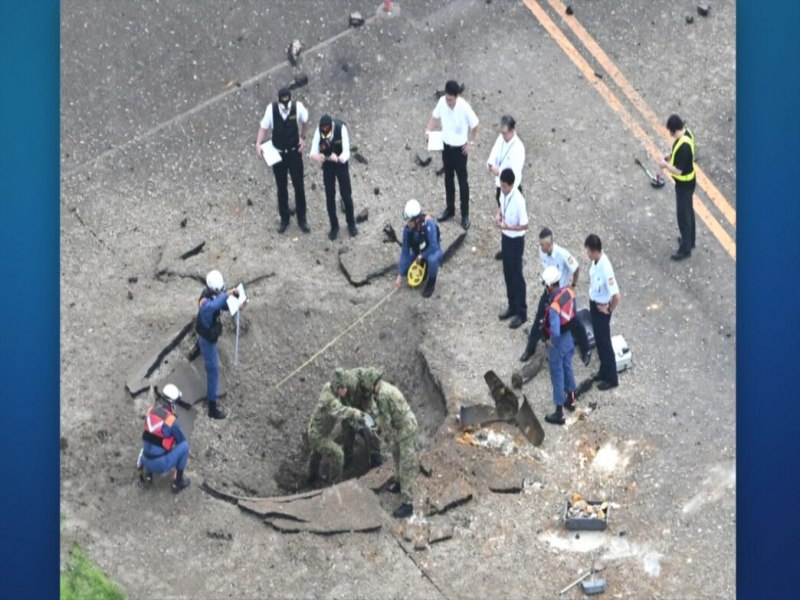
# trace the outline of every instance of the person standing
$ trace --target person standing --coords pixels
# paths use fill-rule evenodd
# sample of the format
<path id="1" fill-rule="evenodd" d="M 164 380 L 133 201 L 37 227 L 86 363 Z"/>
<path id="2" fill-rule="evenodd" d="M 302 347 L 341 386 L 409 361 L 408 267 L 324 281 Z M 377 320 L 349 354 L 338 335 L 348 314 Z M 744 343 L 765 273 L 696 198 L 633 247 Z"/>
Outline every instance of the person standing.
<path id="1" fill-rule="evenodd" d="M 695 245 L 695 215 L 693 207 L 693 196 L 696 185 L 696 176 L 694 167 L 695 149 L 695 142 L 693 134 L 678 115 L 674 114 L 668 118 L 666 126 L 671 136 L 674 140 L 671 155 L 660 160 L 658 165 L 673 178 L 675 184 L 677 221 L 680 234 L 679 247 L 675 253 L 670 256 L 672 260 L 679 261 L 691 256 L 691 252 Z"/>
<path id="2" fill-rule="evenodd" d="M 500 174 L 501 195 L 495 225 L 501 232 L 501 246 L 503 270 L 506 287 L 508 306 L 499 316 L 501 321 L 514 317 L 508 326 L 513 329 L 520 327 L 527 319 L 526 286 L 523 273 L 524 237 L 528 227 L 528 217 L 524 198 L 519 190 L 514 188 L 515 174 L 511 168 L 505 168 Z"/>
<path id="3" fill-rule="evenodd" d="M 544 416 L 547 423 L 563 425 L 565 421 L 563 410 L 565 406 L 571 411 L 575 410 L 576 388 L 572 364 L 572 360 L 575 348 L 568 324 L 575 320 L 575 293 L 571 286 L 561 287 L 560 282 L 562 274 L 556 266 L 551 265 L 544 269 L 541 278 L 545 286 L 548 299 L 544 324 L 544 332 L 548 339 L 548 361 L 553 391 L 554 413 Z"/>
<path id="4" fill-rule="evenodd" d="M 189 456 L 189 445 L 175 414 L 175 403 L 181 399 L 181 391 L 173 384 L 167 384 L 153 406 L 146 412 L 144 430 L 142 436 L 143 442 L 138 461 L 141 481 L 146 484 L 151 483 L 153 474 L 160 474 L 175 469 L 175 473 L 171 488 L 173 493 L 178 493 L 190 485 L 189 477 L 183 477 Z"/>
<path id="5" fill-rule="evenodd" d="M 524 145 L 516 133 L 515 128 L 516 123 L 513 117 L 506 115 L 501 118 L 500 125 L 500 133 L 493 146 L 486 163 L 490 174 L 494 177 L 496 189 L 495 198 L 499 208 L 499 201 L 501 192 L 499 175 L 504 168 L 511 168 L 515 175 L 514 189 L 519 189 L 522 193 L 522 172 L 525 161 L 525 149 Z M 502 260 L 502 251 L 498 251 L 495 256 L 496 260 Z"/>
<path id="6" fill-rule="evenodd" d="M 580 269 L 578 262 L 570 252 L 553 241 L 553 231 L 546 227 L 539 232 L 539 257 L 543 269 L 552 266 L 558 268 L 561 275 L 559 287 L 563 288 L 570 287 L 575 290 L 578 282 Z M 535 319 L 529 335 L 525 350 L 519 359 L 522 363 L 528 361 L 535 351 L 542 334 L 548 297 L 547 286 L 544 290 L 540 298 Z M 579 319 L 574 319 L 564 326 L 570 329 L 574 341 L 580 349 L 583 362 L 587 367 L 591 359 L 591 348 L 585 328 Z M 575 309 L 577 314 L 577 305 L 575 301 Z"/>
<path id="7" fill-rule="evenodd" d="M 350 146 L 349 135 L 346 125 L 339 120 L 334 120 L 328 115 L 323 115 L 320 120 L 319 126 L 315 131 L 311 147 L 310 158 L 322 164 L 323 178 L 326 197 L 326 203 L 330 224 L 329 240 L 333 241 L 338 237 L 339 225 L 335 201 L 336 193 L 336 181 L 338 181 L 350 236 L 354 238 L 358 233 L 354 215 L 349 168 Z"/>
<path id="8" fill-rule="evenodd" d="M 593 378 L 599 382 L 597 386 L 600 391 L 618 387 L 618 376 L 616 368 L 616 361 L 611 339 L 610 326 L 611 316 L 619 304 L 621 297 L 617 281 L 610 260 L 602 251 L 602 241 L 596 234 L 590 234 L 585 241 L 585 247 L 588 257 L 591 261 L 589 294 L 591 318 L 600 365 L 599 371 Z"/>
<path id="9" fill-rule="evenodd" d="M 427 264 L 427 278 L 421 295 L 426 298 L 431 297 L 434 291 L 439 268 L 443 259 L 438 226 L 434 218 L 422 212 L 421 206 L 417 200 L 411 199 L 405 205 L 403 216 L 406 221 L 403 231 L 402 245 L 395 283 L 396 288 L 401 287 L 410 267 L 413 262 Z"/>
<path id="10" fill-rule="evenodd" d="M 196 331 L 198 335 L 198 345 L 203 356 L 207 379 L 207 386 L 206 399 L 208 403 L 208 416 L 213 419 L 225 419 L 226 415 L 218 406 L 217 398 L 218 378 L 218 361 L 217 341 L 222 332 L 222 324 L 220 318 L 221 310 L 227 310 L 227 299 L 231 294 L 238 298 L 238 291 L 234 288 L 224 291 L 224 280 L 222 274 L 216 270 L 211 270 L 206 277 L 206 287 L 202 290 L 198 303 L 198 314 L 196 320 Z"/>
<path id="11" fill-rule="evenodd" d="M 469 104 L 460 95 L 460 87 L 456 81 L 450 80 L 445 83 L 445 94 L 439 99 L 428 122 L 425 133 L 426 142 L 433 127 L 441 127 L 444 146 L 442 156 L 445 183 L 446 207 L 436 220 L 443 222 L 455 216 L 455 175 L 458 179 L 462 228 L 466 230 L 470 228 L 469 211 L 469 191 L 467 167 L 468 155 L 474 148 L 477 137 L 478 118 Z"/>
<path id="12" fill-rule="evenodd" d="M 310 233 L 310 228 L 307 219 L 307 211 L 304 187 L 302 153 L 305 146 L 305 138 L 309 112 L 301 102 L 292 100 L 290 88 L 284 87 L 278 91 L 278 99 L 268 105 L 261 121 L 256 142 L 256 152 L 259 157 L 263 159 L 263 145 L 268 131 L 272 130 L 272 144 L 281 155 L 281 160 L 272 166 L 277 188 L 278 210 L 280 218 L 279 233 L 284 233 L 288 227 L 290 218 L 288 199 L 288 175 L 290 176 L 295 193 L 295 203 L 298 226 L 305 233 Z"/>

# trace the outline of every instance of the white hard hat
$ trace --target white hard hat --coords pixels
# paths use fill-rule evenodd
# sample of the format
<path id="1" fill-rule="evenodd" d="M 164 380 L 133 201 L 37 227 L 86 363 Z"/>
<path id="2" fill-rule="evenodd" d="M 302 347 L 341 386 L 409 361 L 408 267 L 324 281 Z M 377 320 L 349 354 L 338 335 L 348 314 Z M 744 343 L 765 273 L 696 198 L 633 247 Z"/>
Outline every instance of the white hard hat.
<path id="1" fill-rule="evenodd" d="M 561 278 L 561 273 L 558 267 L 554 265 L 551 265 L 546 267 L 542 273 L 541 277 L 543 282 L 547 285 L 551 285 L 557 283 Z"/>
<path id="2" fill-rule="evenodd" d="M 217 270 L 213 270 L 208 273 L 206 279 L 206 283 L 208 287 L 211 291 L 218 292 L 222 291 L 224 284 L 224 280 L 222 274 Z"/>
<path id="3" fill-rule="evenodd" d="M 406 203 L 403 214 L 404 219 L 407 221 L 416 217 L 421 214 L 421 206 L 419 202 L 415 199 L 411 199 Z"/>
<path id="4" fill-rule="evenodd" d="M 177 386 L 171 383 L 164 386 L 162 393 L 170 402 L 174 402 L 181 398 L 181 393 Z"/>

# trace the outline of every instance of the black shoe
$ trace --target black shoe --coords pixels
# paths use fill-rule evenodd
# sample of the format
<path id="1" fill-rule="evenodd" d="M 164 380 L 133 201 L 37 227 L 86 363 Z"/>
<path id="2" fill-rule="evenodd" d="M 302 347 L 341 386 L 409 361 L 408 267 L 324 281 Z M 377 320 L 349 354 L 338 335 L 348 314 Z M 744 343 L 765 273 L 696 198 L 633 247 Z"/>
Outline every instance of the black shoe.
<path id="1" fill-rule="evenodd" d="M 507 309 L 499 314 L 498 317 L 501 321 L 504 320 L 508 319 L 515 315 L 511 308 L 507 308 Z"/>
<path id="2" fill-rule="evenodd" d="M 462 216 L 461 223 L 462 228 L 466 231 L 470 228 L 470 221 L 468 216 Z"/>
<path id="3" fill-rule="evenodd" d="M 219 408 L 216 402 L 212 402 L 214 403 L 209 403 L 208 416 L 213 419 L 222 420 L 226 418 L 226 413 Z"/>
<path id="4" fill-rule="evenodd" d="M 553 424 L 561 425 L 565 425 L 565 419 L 563 415 L 563 407 L 557 407 L 555 411 L 551 414 L 545 415 L 546 422 Z"/>
<path id="5" fill-rule="evenodd" d="M 298 225 L 300 229 L 303 233 L 310 233 L 311 230 L 309 225 L 306 220 L 299 222 Z"/>
<path id="6" fill-rule="evenodd" d="M 352 226 L 348 226 L 348 229 L 350 237 L 354 237 L 358 235 L 359 232 L 357 227 L 354 225 L 350 225 Z"/>
<path id="7" fill-rule="evenodd" d="M 502 260 L 502 250 L 500 250 L 494 255 L 495 260 Z"/>
<path id="8" fill-rule="evenodd" d="M 426 282 L 421 294 L 425 298 L 429 298 L 433 295 L 435 287 L 436 281 L 436 277 L 429 277 Z"/>
<path id="9" fill-rule="evenodd" d="M 564 407 L 571 412 L 574 412 L 576 409 L 576 395 L 574 391 L 570 392 L 567 392 L 565 400 Z"/>
<path id="10" fill-rule="evenodd" d="M 527 319 L 525 319 L 517 315 L 514 318 L 509 324 L 509 328 L 513 329 L 517 329 L 518 328 L 525 323 Z"/>
<path id="11" fill-rule="evenodd" d="M 379 452 L 372 452 L 370 455 L 370 466 L 373 468 L 381 466 L 385 461 L 383 455 Z"/>
<path id="12" fill-rule="evenodd" d="M 618 387 L 618 383 L 611 383 L 607 381 L 603 380 L 597 384 L 597 389 L 601 391 L 605 391 L 614 388 Z"/>
<path id="13" fill-rule="evenodd" d="M 329 240 L 334 241 L 336 240 L 338 236 L 339 229 L 337 226 L 336 228 L 332 228 L 329 232 L 328 236 Z"/>
<path id="14" fill-rule="evenodd" d="M 597 382 L 602 380 L 602 378 L 600 376 L 599 371 L 591 374 L 590 378 L 593 382 Z"/>
<path id="15" fill-rule="evenodd" d="M 410 517 L 413 513 L 413 507 L 411 503 L 403 503 L 396 509 L 392 513 L 394 518 L 402 519 Z"/>
<path id="16" fill-rule="evenodd" d="M 394 479 L 387 485 L 387 491 L 394 494 L 398 493 L 401 491 L 401 487 L 399 481 L 398 481 Z"/>
<path id="17" fill-rule="evenodd" d="M 186 477 L 181 476 L 181 477 L 174 480 L 171 486 L 171 491 L 174 493 L 179 493 L 190 485 L 190 478 Z"/>
<path id="18" fill-rule="evenodd" d="M 528 361 L 531 357 L 533 354 L 533 352 L 526 349 L 519 358 L 519 361 L 524 363 Z"/>
<path id="19" fill-rule="evenodd" d="M 289 225 L 289 221 L 282 221 L 277 229 L 278 233 L 281 234 L 285 233 Z"/>
<path id="20" fill-rule="evenodd" d="M 592 351 L 591 348 L 588 352 L 582 355 L 582 361 L 584 365 L 588 367 L 591 361 L 592 355 Z"/>
<path id="21" fill-rule="evenodd" d="M 447 209 L 446 209 L 442 212 L 441 212 L 437 218 L 437 221 L 442 222 L 444 222 L 448 220 L 454 216 L 454 212 L 452 212 Z"/>
<path id="22" fill-rule="evenodd" d="M 670 258 L 674 261 L 678 261 L 683 260 L 690 257 L 691 256 L 691 252 L 681 252 L 679 251 L 673 254 L 672 254 Z"/>
<path id="23" fill-rule="evenodd" d="M 682 237 L 678 236 L 677 241 L 680 247 L 682 244 Z M 696 243 L 692 243 L 692 249 L 695 249 L 696 245 Z"/>

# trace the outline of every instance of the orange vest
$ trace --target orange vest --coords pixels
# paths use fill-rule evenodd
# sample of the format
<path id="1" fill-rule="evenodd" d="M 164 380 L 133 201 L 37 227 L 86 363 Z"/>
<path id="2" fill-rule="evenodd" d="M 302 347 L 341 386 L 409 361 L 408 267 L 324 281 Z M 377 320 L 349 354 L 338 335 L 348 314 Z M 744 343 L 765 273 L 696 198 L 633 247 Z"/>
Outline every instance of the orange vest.
<path id="1" fill-rule="evenodd" d="M 176 416 L 168 410 L 162 407 L 154 406 L 149 409 L 146 416 L 144 430 L 142 439 L 149 442 L 160 446 L 169 452 L 175 444 L 175 438 L 171 435 L 167 438 L 162 431 L 164 426 L 172 427 L 176 420 Z"/>
<path id="2" fill-rule="evenodd" d="M 550 335 L 550 323 L 549 314 L 551 309 L 555 309 L 559 315 L 562 331 L 564 326 L 575 318 L 575 292 L 569 285 L 559 290 L 547 308 L 543 322 L 545 331 L 548 336 Z"/>

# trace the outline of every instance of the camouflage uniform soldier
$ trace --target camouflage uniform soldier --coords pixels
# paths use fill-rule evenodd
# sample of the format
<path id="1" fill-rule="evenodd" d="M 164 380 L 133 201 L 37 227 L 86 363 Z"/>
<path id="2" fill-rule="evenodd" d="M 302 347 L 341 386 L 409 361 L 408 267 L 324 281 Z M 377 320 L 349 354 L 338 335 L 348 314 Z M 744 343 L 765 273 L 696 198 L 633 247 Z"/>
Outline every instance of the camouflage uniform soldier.
<path id="1" fill-rule="evenodd" d="M 329 471 L 328 479 L 332 481 L 340 478 L 344 464 L 344 452 L 342 448 L 333 438 L 333 431 L 340 422 L 342 426 L 361 427 L 364 422 L 364 412 L 358 409 L 348 405 L 348 393 L 356 391 L 357 383 L 357 378 L 352 374 L 342 369 L 336 369 L 333 381 L 326 384 L 322 391 L 317 405 L 308 427 L 308 439 L 313 452 L 317 453 L 327 462 Z M 321 478 L 318 473 L 314 472 L 311 477 Z"/>
<path id="2" fill-rule="evenodd" d="M 392 513 L 395 518 L 405 518 L 413 515 L 413 503 L 416 475 L 419 469 L 416 454 L 417 428 L 416 418 L 400 390 L 391 384 L 381 380 L 381 372 L 378 368 L 365 369 L 366 380 L 374 380 L 372 400 L 369 412 L 373 414 L 382 436 L 391 448 L 394 461 L 395 473 L 403 503 Z"/>

